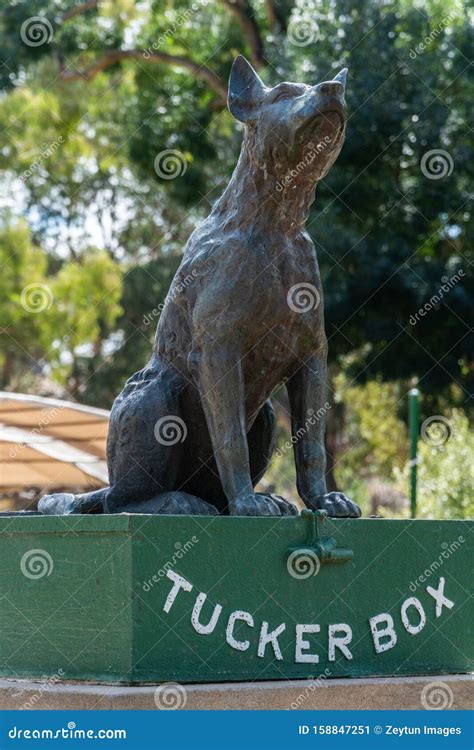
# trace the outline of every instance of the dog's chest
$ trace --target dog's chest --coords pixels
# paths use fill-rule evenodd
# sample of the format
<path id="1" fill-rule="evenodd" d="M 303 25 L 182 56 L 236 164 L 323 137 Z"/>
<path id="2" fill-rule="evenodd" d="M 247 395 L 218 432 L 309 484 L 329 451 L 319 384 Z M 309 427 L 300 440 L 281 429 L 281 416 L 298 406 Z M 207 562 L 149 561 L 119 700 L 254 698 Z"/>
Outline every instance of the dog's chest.
<path id="1" fill-rule="evenodd" d="M 222 342 L 232 340 L 245 356 L 257 357 L 262 366 L 278 366 L 293 356 L 299 357 L 316 348 L 322 325 L 322 298 L 318 266 L 312 242 L 303 231 L 293 239 L 274 233 L 270 227 L 266 234 L 253 232 L 246 236 L 233 234 L 216 242 L 207 240 L 199 253 L 190 253 L 179 275 L 195 279 L 184 291 L 183 299 L 175 298 L 176 302 L 180 301 L 192 315 L 193 322 L 199 321 L 200 327 L 205 328 L 214 340 Z"/>
<path id="2" fill-rule="evenodd" d="M 320 317 L 322 300 L 319 271 L 313 246 L 309 239 L 292 243 L 288 241 L 281 243 L 281 250 L 273 247 L 271 253 L 256 253 L 251 274 L 247 276 L 251 286 L 253 303 L 251 307 L 253 313 L 262 324 L 276 329 L 280 327 L 279 334 L 285 338 L 304 333 L 309 326 L 310 329 Z"/>
<path id="3" fill-rule="evenodd" d="M 291 363 L 305 359 L 317 350 L 324 334 L 323 325 L 322 292 L 316 258 L 312 247 L 301 243 L 297 246 L 283 247 L 280 254 L 274 254 L 270 261 L 264 254 L 255 257 L 252 272 L 248 277 L 245 304 L 240 307 L 239 326 L 250 370 L 270 380 L 279 380 L 287 371 Z"/>

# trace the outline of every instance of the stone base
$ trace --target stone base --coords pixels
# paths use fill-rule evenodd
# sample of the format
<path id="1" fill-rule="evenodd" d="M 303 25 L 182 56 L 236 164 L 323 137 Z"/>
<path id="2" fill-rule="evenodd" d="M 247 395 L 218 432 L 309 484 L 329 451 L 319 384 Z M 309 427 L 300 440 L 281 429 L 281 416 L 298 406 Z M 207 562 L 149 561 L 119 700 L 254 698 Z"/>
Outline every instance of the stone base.
<path id="1" fill-rule="evenodd" d="M 168 692 L 169 704 L 192 710 L 315 710 L 333 710 L 338 709 L 361 710 L 421 709 L 428 708 L 472 709 L 473 704 L 472 675 L 430 675 L 413 677 L 284 681 L 280 682 L 201 684 L 181 685 L 165 683 L 160 686 L 122 687 L 93 684 L 34 682 L 28 681 L 0 680 L 0 710 L 19 710 L 158 710 L 162 696 Z"/>

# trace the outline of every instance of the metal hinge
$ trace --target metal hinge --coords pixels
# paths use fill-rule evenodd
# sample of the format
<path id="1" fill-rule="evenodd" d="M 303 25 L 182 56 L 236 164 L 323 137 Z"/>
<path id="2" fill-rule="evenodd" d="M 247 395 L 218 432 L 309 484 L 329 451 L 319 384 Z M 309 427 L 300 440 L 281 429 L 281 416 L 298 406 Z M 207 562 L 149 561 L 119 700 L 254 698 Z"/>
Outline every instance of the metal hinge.
<path id="1" fill-rule="evenodd" d="M 350 561 L 353 557 L 352 549 L 337 548 L 335 539 L 325 535 L 323 525 L 328 513 L 324 510 L 313 511 L 306 509 L 301 512 L 301 517 L 307 519 L 310 525 L 308 542 L 288 549 L 287 568 L 292 577 L 303 579 L 317 574 L 321 565 L 328 564 L 340 564 Z"/>

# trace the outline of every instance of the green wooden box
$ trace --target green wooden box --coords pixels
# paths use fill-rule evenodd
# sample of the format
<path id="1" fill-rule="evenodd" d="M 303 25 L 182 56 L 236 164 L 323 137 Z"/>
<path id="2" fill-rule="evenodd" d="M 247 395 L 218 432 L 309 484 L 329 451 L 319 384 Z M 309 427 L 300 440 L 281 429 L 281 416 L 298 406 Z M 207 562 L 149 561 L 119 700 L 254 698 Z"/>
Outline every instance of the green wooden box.
<path id="1" fill-rule="evenodd" d="M 308 512 L 297 518 L 218 518 L 133 515 L 49 517 L 0 517 L 2 573 L 0 577 L 0 676 L 27 678 L 42 677 L 122 683 L 170 681 L 192 682 L 465 672 L 473 669 L 471 523 L 466 521 L 332 520 Z"/>

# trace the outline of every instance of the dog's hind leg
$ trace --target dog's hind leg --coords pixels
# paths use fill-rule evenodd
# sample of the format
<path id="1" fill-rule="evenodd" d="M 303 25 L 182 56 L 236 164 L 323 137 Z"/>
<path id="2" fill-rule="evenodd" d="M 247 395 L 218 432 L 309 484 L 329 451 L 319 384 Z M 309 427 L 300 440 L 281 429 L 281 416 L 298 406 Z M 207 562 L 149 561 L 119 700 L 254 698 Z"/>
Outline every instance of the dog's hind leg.
<path id="1" fill-rule="evenodd" d="M 166 363 L 159 362 L 154 357 L 147 367 L 130 378 L 123 391 L 115 401 L 111 413 L 107 448 L 110 483 L 111 487 L 105 498 L 105 513 L 127 511 L 128 506 L 154 498 L 161 493 L 173 491 L 178 485 L 184 445 L 189 450 L 188 428 L 180 412 L 180 393 L 187 384 L 183 377 Z"/>
<path id="2" fill-rule="evenodd" d="M 40 500 L 38 509 L 45 514 L 110 513 L 125 511 L 134 504 L 157 498 L 162 493 L 169 493 L 177 488 L 184 441 L 187 436 L 187 427 L 180 415 L 179 396 L 184 384 L 182 376 L 166 364 L 153 359 L 144 369 L 131 377 L 114 403 L 110 417 L 107 453 L 110 487 L 80 495 L 61 493 L 45 496 Z M 154 502 L 155 513 L 161 505 Z M 170 507 L 168 502 L 162 506 Z"/>

